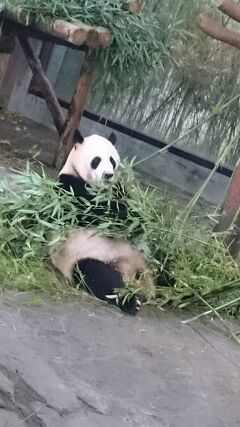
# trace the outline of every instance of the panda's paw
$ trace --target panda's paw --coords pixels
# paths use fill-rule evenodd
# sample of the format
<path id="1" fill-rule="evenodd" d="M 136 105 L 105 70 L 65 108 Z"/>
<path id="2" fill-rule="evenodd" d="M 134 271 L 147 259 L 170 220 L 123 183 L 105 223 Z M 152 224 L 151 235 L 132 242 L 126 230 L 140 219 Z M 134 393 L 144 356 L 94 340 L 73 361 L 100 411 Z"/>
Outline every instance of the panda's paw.
<path id="1" fill-rule="evenodd" d="M 136 315 L 140 309 L 141 305 L 140 299 L 135 296 L 136 295 L 133 296 L 128 300 L 123 303 L 125 304 L 122 303 L 122 299 L 119 298 L 119 295 L 115 294 L 111 294 L 109 295 L 105 295 L 105 298 L 111 303 L 112 303 L 117 306 L 123 311 L 131 315 Z"/>
<path id="2" fill-rule="evenodd" d="M 123 304 L 122 305 L 120 300 L 119 306 L 121 309 L 123 311 L 131 315 L 136 315 L 139 311 L 141 306 L 141 302 L 135 295 L 133 296 Z"/>
<path id="3" fill-rule="evenodd" d="M 141 304 L 140 300 L 136 297 L 136 309 L 139 310 L 141 305 Z"/>

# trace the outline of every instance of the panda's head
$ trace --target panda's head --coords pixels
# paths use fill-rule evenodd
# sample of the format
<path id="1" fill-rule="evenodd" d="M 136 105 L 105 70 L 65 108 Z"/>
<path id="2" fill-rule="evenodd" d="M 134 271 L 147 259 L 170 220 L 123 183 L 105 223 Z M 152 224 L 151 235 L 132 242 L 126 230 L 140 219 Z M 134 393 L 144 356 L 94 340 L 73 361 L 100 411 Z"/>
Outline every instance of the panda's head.
<path id="1" fill-rule="evenodd" d="M 78 129 L 74 135 L 74 146 L 68 157 L 68 158 L 64 166 L 59 175 L 65 174 L 81 178 L 88 183 L 109 182 L 113 180 L 115 172 L 119 166 L 120 160 L 119 154 L 114 146 L 117 137 L 112 133 L 108 139 L 98 135 L 93 135 L 83 138 Z"/>

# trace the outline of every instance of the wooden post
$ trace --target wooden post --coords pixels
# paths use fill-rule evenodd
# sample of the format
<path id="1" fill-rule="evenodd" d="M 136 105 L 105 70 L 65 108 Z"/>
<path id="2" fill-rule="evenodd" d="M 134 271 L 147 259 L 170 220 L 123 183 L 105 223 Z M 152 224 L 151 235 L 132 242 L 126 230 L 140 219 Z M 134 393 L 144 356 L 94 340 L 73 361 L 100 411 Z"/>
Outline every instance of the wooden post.
<path id="1" fill-rule="evenodd" d="M 240 242 L 240 217 L 239 212 L 236 216 L 236 219 L 234 223 L 234 229 L 226 240 L 226 244 L 232 257 L 236 260 L 238 259 L 239 261 Z"/>
<path id="2" fill-rule="evenodd" d="M 240 159 L 239 159 L 229 186 L 226 197 L 221 210 L 221 217 L 213 232 L 220 232 L 229 230 L 233 225 L 233 229 L 226 239 L 226 245 L 228 246 L 230 253 L 234 259 L 238 259 L 240 248 L 240 212 L 239 214 L 240 206 Z M 229 30 L 205 14 L 198 15 L 197 21 L 199 28 L 208 35 L 213 38 L 221 41 L 237 48 L 240 49 L 240 34 L 234 31 Z M 240 23 L 240 6 L 233 0 L 219 0 L 218 9 L 231 18 Z"/>
<path id="3" fill-rule="evenodd" d="M 229 186 L 223 205 L 221 209 L 221 215 L 220 219 L 218 223 L 215 227 L 214 232 L 220 232 L 228 230 L 235 218 L 237 213 L 240 206 L 240 159 L 237 164 Z"/>
<path id="4" fill-rule="evenodd" d="M 61 136 L 63 130 L 64 124 L 64 115 L 54 91 L 49 81 L 44 73 L 41 63 L 39 59 L 35 54 L 33 49 L 30 43 L 27 38 L 18 34 L 18 38 L 34 77 L 38 84 L 40 90 L 45 100 L 49 110 L 53 118 L 54 123 L 59 134 Z"/>
<path id="5" fill-rule="evenodd" d="M 92 75 L 92 69 L 85 66 L 77 84 L 71 102 L 64 125 L 64 128 L 56 154 L 54 162 L 55 167 L 59 170 L 63 165 L 68 155 L 73 147 L 73 136 L 74 132 L 78 126 L 83 113 L 84 106 L 86 102 L 87 97 Z"/>
<path id="6" fill-rule="evenodd" d="M 240 216 L 239 212 L 240 204 L 240 159 L 239 159 L 229 186 L 225 200 L 221 209 L 221 215 L 218 224 L 214 227 L 214 232 L 221 232 L 226 231 L 231 229 L 231 226 L 233 226 L 233 230 L 231 231 L 229 235 L 226 239 L 226 244 L 229 249 L 230 253 L 234 259 L 237 259 L 239 255 L 240 245 Z"/>

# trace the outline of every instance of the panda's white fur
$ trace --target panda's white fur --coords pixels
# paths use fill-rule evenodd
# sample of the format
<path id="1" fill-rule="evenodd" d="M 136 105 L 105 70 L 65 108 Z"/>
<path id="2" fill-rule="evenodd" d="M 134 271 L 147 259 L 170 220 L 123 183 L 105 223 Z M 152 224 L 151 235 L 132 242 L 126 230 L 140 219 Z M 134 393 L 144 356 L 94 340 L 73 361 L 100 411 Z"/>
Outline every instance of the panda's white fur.
<path id="1" fill-rule="evenodd" d="M 61 170 L 59 175 L 63 174 L 75 176 L 79 176 L 88 183 L 101 182 L 107 176 L 111 176 L 109 182 L 113 178 L 115 170 L 117 169 L 120 163 L 120 158 L 116 149 L 110 140 L 98 135 L 92 135 L 83 139 L 83 142 L 75 144 L 68 157 L 67 161 Z M 96 169 L 91 168 L 91 163 L 94 158 L 102 159 Z M 111 162 L 111 157 L 115 161 Z"/>
<path id="2" fill-rule="evenodd" d="M 110 265 L 120 272 L 125 282 L 130 281 L 136 273 L 142 273 L 145 280 L 150 284 L 152 284 L 152 279 L 150 275 L 147 271 L 146 263 L 144 257 L 139 253 L 140 252 L 125 240 L 112 238 L 97 234 L 95 230 L 89 228 L 87 229 L 71 230 L 68 235 L 66 241 L 58 245 L 51 255 L 53 265 L 70 281 L 72 280 L 73 267 L 77 262 L 87 258 L 98 260 Z"/>

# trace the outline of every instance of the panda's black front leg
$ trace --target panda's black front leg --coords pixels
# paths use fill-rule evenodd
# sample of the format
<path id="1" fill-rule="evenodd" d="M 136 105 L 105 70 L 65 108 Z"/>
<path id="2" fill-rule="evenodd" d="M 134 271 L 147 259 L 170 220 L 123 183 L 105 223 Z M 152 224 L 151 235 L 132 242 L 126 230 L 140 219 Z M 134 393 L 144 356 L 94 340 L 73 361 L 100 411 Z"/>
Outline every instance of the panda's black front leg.
<path id="1" fill-rule="evenodd" d="M 123 303 L 123 298 L 120 299 L 114 290 L 125 287 L 121 274 L 111 266 L 98 260 L 90 259 L 85 259 L 76 263 L 73 270 L 73 281 L 75 285 L 79 285 L 89 293 L 98 298 L 107 302 L 115 305 L 128 314 L 134 315 L 138 312 L 140 304 L 139 300 L 135 295 Z"/>

